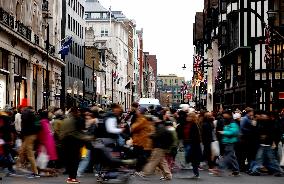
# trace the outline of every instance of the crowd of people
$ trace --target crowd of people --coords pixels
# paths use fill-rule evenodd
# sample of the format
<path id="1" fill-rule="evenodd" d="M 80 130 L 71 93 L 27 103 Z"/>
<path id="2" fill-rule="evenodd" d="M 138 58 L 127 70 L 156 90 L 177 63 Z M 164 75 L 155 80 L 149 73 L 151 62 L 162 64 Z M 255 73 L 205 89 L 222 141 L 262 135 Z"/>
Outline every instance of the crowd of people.
<path id="1" fill-rule="evenodd" d="M 129 112 L 124 113 L 120 105 L 112 104 L 107 108 L 103 109 L 98 106 L 92 106 L 81 109 L 74 107 L 65 112 L 61 109 L 50 107 L 45 110 L 41 109 L 36 112 L 32 107 L 7 108 L 0 112 L 0 166 L 6 169 L 7 176 L 13 176 L 20 172 L 29 172 L 27 178 L 38 178 L 44 174 L 51 175 L 62 172 L 68 175 L 67 183 L 79 183 L 78 177 L 82 177 L 86 172 L 99 174 L 103 170 L 113 171 L 120 168 L 132 168 L 136 176 L 145 178 L 157 172 L 161 174 L 161 180 L 171 180 L 175 171 L 182 169 L 183 165 L 178 164 L 179 155 L 183 156 L 186 163 L 191 163 L 193 174 L 192 178 L 198 179 L 200 175 L 199 171 L 206 168 L 211 175 L 222 176 L 228 168 L 231 176 L 240 176 L 240 171 L 255 176 L 266 174 L 277 176 L 283 176 L 284 157 L 283 153 L 284 133 L 284 110 L 280 113 L 255 112 L 252 108 L 247 108 L 243 111 L 221 110 L 217 113 L 196 110 L 185 105 L 182 109 L 163 108 L 151 106 L 147 108 L 139 107 L 139 103 L 133 103 Z"/>

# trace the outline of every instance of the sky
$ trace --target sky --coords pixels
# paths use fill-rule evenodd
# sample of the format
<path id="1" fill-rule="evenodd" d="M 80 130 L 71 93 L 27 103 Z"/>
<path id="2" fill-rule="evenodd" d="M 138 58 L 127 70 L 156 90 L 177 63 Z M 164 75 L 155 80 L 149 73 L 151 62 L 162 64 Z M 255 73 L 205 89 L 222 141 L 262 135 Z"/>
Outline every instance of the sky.
<path id="1" fill-rule="evenodd" d="M 195 12 L 203 10 L 203 0 L 99 0 L 108 9 L 111 3 L 111 10 L 121 10 L 130 19 L 135 19 L 137 24 L 137 29 L 143 28 L 144 34 L 144 52 L 157 55 L 158 63 L 158 74 L 176 74 L 184 77 L 188 80 L 190 80 L 192 75 L 193 49 L 193 27 Z M 186 70 L 181 69 L 185 63 L 186 66 Z"/>

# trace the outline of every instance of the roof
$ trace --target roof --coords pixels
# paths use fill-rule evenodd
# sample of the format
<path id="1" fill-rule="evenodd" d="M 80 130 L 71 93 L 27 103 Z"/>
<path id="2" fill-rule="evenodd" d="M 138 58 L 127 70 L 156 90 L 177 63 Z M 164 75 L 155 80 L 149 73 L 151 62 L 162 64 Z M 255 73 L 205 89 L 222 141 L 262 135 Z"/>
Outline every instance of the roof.
<path id="1" fill-rule="evenodd" d="M 109 10 L 102 6 L 100 2 L 97 0 L 87 0 L 85 3 L 85 12 L 108 12 Z"/>

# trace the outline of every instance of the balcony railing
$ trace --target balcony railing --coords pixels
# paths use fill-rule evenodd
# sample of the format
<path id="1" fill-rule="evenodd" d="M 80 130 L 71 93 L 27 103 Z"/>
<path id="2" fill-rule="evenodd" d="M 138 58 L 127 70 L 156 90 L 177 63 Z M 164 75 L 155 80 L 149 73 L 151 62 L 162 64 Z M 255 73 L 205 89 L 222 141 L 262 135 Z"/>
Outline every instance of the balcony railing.
<path id="1" fill-rule="evenodd" d="M 39 36 L 35 34 L 34 35 L 34 43 L 37 45 L 39 45 Z"/>
<path id="2" fill-rule="evenodd" d="M 25 25 L 21 22 L 17 20 L 18 21 L 16 21 L 14 16 L 11 15 L 7 12 L 1 8 L 0 9 L 0 24 L 2 24 L 9 28 L 13 31 L 27 40 L 34 43 L 36 45 L 40 45 L 40 40 L 39 36 L 32 32 L 32 31 L 29 27 Z"/>
<path id="3" fill-rule="evenodd" d="M 0 21 L 6 25 L 7 26 L 13 29 L 14 29 L 14 24 L 15 26 L 14 21 L 14 17 L 7 12 L 1 8 L 0 9 Z"/>
<path id="4" fill-rule="evenodd" d="M 29 40 L 30 42 L 31 40 L 31 34 L 32 32 L 30 28 L 29 28 L 19 21 L 16 21 L 16 31 L 25 38 Z"/>

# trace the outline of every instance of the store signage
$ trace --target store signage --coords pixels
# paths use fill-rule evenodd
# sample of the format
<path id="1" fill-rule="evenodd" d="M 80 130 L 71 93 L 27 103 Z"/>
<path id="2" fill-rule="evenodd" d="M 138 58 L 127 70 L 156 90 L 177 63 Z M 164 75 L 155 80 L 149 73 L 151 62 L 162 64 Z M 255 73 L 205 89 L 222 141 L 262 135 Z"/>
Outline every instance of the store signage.
<path id="1" fill-rule="evenodd" d="M 101 92 L 101 80 L 99 76 L 96 77 L 97 86 L 96 90 L 97 94 L 100 94 Z"/>
<path id="2" fill-rule="evenodd" d="M 284 92 L 279 92 L 279 99 L 284 100 Z"/>

